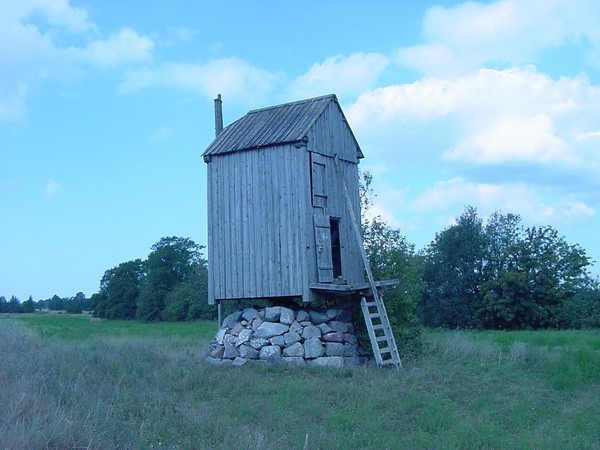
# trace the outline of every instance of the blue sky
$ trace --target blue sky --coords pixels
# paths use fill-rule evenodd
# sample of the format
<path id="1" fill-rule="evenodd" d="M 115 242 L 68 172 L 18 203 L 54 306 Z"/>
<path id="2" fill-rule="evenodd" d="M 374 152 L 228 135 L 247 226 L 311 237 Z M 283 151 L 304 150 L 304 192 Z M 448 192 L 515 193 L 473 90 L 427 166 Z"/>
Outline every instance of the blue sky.
<path id="1" fill-rule="evenodd" d="M 553 225 L 571 243 L 579 243 L 594 260 L 599 260 L 600 148 L 600 2 L 593 0 L 504 0 L 489 2 L 306 1 L 302 2 L 246 1 L 199 2 L 154 0 L 120 2 L 118 6 L 99 0 L 1 0 L 0 42 L 0 295 L 39 299 L 97 292 L 104 271 L 128 260 L 146 257 L 152 245 L 164 236 L 190 237 L 201 245 L 206 243 L 206 171 L 200 155 L 214 138 L 213 98 L 221 92 L 226 125 L 252 109 L 330 93 L 337 94 L 366 157 L 360 167 L 373 173 L 376 196 L 374 210 L 422 249 L 468 205 L 476 206 L 483 217 L 495 210 L 520 214 L 525 225 Z"/>

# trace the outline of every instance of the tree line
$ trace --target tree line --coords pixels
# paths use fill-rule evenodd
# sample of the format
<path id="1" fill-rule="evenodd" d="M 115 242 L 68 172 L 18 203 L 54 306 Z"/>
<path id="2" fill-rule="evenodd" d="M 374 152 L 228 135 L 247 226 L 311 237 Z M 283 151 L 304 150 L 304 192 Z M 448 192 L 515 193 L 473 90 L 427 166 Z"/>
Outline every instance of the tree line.
<path id="1" fill-rule="evenodd" d="M 454 223 L 438 233 L 425 249 L 418 251 L 398 230 L 389 226 L 379 217 L 369 220 L 363 216 L 363 238 L 375 279 L 399 279 L 399 284 L 385 295 L 388 314 L 400 341 L 408 342 L 420 333 L 419 326 L 455 328 L 490 329 L 588 328 L 600 326 L 600 282 L 590 276 L 588 269 L 593 263 L 580 245 L 568 243 L 552 226 L 525 227 L 517 214 L 496 212 L 485 219 L 478 215 L 476 208 L 467 206 Z M 0 296 L 0 312 L 27 312 L 37 308 L 62 309 L 72 312 L 88 309 L 101 318 L 152 321 L 189 321 L 216 318 L 216 308 L 207 304 L 208 277 L 206 260 L 202 254 L 203 248 L 190 239 L 172 236 L 163 238 L 153 245 L 146 260 L 138 259 L 122 263 L 106 271 L 101 279 L 99 292 L 86 299 L 82 292 L 69 300 L 56 296 L 35 303 L 32 298 L 21 304 L 14 296 L 8 301 Z M 370 207 L 372 195 L 370 174 L 363 173 L 361 181 L 361 206 L 363 213 Z"/>
<path id="2" fill-rule="evenodd" d="M 0 313 L 31 313 L 37 310 L 64 311 L 70 314 L 79 314 L 85 310 L 92 311 L 92 303 L 90 298 L 86 298 L 84 292 L 78 292 L 74 297 L 62 298 L 55 294 L 49 299 L 34 301 L 31 295 L 26 301 L 22 302 L 14 295 L 7 301 L 5 296 L 0 296 Z"/>

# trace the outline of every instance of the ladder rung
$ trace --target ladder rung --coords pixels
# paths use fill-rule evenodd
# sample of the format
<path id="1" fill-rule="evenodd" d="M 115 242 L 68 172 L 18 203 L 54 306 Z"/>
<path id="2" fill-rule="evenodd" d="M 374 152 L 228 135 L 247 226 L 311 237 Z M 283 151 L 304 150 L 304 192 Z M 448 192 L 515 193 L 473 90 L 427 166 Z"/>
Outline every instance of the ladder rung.
<path id="1" fill-rule="evenodd" d="M 381 354 L 386 353 L 390 353 L 391 355 L 392 351 L 389 347 L 387 347 L 385 348 L 379 349 L 379 353 Z"/>
<path id="2" fill-rule="evenodd" d="M 384 329 L 384 325 L 374 325 L 373 328 L 373 330 L 382 330 Z"/>
<path id="3" fill-rule="evenodd" d="M 398 361 L 395 359 L 387 359 L 389 360 L 384 360 L 381 362 L 381 366 L 388 365 L 394 365 L 398 364 Z"/>
<path id="4" fill-rule="evenodd" d="M 365 302 L 365 305 L 368 307 L 377 306 L 377 302 Z"/>
<path id="5" fill-rule="evenodd" d="M 381 315 L 378 313 L 372 313 L 368 315 L 370 316 L 368 317 L 373 318 L 381 318 Z"/>
<path id="6" fill-rule="evenodd" d="M 376 337 L 376 341 L 379 342 L 387 341 L 388 340 L 387 336 L 383 335 L 383 336 Z"/>

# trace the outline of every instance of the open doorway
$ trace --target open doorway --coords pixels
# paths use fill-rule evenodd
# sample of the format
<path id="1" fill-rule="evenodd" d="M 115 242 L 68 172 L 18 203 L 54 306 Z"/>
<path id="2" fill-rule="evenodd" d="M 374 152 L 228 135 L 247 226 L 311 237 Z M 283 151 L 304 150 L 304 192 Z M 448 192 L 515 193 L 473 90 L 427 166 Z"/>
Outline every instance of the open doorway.
<path id="1" fill-rule="evenodd" d="M 341 251 L 340 232 L 339 225 L 340 219 L 338 218 L 330 217 L 330 224 L 331 246 L 332 255 L 333 277 L 335 279 L 342 276 Z"/>

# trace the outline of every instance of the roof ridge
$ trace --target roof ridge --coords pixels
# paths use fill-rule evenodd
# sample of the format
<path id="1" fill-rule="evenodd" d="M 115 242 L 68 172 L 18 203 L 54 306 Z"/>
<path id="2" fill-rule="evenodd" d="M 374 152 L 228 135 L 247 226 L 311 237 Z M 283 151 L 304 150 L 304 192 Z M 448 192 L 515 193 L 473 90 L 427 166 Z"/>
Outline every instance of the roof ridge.
<path id="1" fill-rule="evenodd" d="M 255 113 L 284 107 L 288 107 L 301 104 L 313 102 L 326 99 L 328 98 L 337 99 L 335 94 L 329 94 L 307 99 L 300 100 L 266 107 L 260 108 L 248 111 L 247 115 Z"/>

